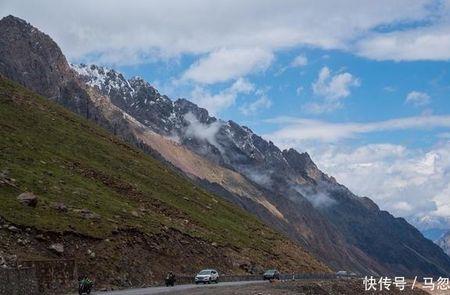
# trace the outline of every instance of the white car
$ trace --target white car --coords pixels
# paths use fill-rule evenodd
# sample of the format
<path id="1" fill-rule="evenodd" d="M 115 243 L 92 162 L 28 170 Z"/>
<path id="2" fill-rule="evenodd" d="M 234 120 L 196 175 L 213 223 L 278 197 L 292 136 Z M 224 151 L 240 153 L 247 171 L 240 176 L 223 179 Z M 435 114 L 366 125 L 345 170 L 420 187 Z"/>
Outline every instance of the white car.
<path id="1" fill-rule="evenodd" d="M 211 269 L 207 269 L 200 271 L 195 277 L 195 283 L 197 284 L 202 283 L 206 284 L 207 282 L 208 284 L 213 282 L 218 283 L 219 277 L 217 270 Z"/>

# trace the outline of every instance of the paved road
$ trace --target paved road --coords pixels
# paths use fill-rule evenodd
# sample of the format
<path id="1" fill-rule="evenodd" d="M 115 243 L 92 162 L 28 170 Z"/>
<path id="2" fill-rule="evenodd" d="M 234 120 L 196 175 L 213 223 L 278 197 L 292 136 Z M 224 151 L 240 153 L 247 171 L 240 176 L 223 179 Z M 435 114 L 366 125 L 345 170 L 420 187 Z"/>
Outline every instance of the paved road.
<path id="1" fill-rule="evenodd" d="M 173 287 L 156 287 L 137 289 L 131 289 L 115 291 L 103 292 L 97 292 L 93 294 L 102 295 L 139 295 L 166 294 L 176 291 L 181 291 L 193 289 L 198 288 L 208 287 L 219 288 L 230 286 L 236 286 L 243 285 L 264 283 L 264 281 L 240 281 L 236 282 L 223 282 L 216 284 L 212 284 L 202 285 L 204 284 L 196 285 L 192 284 L 186 285 L 176 285 Z"/>

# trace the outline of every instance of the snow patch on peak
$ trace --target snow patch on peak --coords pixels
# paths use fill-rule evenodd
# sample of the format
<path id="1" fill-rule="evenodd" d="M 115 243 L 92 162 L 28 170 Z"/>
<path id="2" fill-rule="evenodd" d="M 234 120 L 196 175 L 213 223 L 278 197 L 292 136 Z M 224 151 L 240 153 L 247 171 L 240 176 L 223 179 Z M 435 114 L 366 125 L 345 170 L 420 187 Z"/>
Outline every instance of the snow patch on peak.
<path id="1" fill-rule="evenodd" d="M 133 88 L 130 84 L 124 77 L 121 73 L 116 72 L 115 70 L 100 66 L 94 65 L 78 64 L 80 65 L 71 64 L 72 69 L 75 71 L 86 80 L 86 84 L 92 87 L 97 87 L 102 90 L 106 90 L 108 94 L 112 90 L 122 91 L 122 92 L 126 90 L 132 94 L 135 92 Z"/>

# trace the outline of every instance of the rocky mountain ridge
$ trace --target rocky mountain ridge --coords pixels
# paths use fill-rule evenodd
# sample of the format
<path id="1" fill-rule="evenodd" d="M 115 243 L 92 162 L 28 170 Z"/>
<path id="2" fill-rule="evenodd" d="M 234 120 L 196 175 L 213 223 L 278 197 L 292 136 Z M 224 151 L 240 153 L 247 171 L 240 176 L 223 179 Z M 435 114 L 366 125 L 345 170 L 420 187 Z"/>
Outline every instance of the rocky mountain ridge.
<path id="1" fill-rule="evenodd" d="M 79 65 L 59 72 L 78 87 L 76 92 L 60 92 L 57 101 L 72 110 L 96 122 L 124 139 L 149 152 L 155 152 L 206 188 L 237 204 L 308 249 L 336 270 L 343 269 L 366 273 L 413 275 L 426 274 L 450 274 L 450 258 L 441 249 L 425 238 L 402 218 L 395 218 L 387 212 L 379 210 L 378 206 L 369 199 L 356 196 L 329 176 L 320 171 L 308 155 L 291 149 L 282 151 L 271 142 L 263 139 L 248 128 L 231 121 L 226 122 L 210 116 L 208 112 L 185 99 L 171 100 L 140 78 L 125 79 L 120 73 L 97 66 Z M 45 94 L 45 89 L 35 88 L 34 80 L 22 73 L 33 70 L 32 62 L 14 54 L 12 49 L 16 44 L 44 59 L 46 55 L 32 46 L 24 39 L 17 40 L 14 33 L 1 35 L 0 52 L 9 52 L 4 58 L 0 58 L 0 72 L 30 88 Z M 21 22 L 9 19 L 0 21 L 0 28 L 4 27 L 6 32 L 34 30 Z M 84 109 L 72 107 L 79 97 L 78 93 L 82 93 L 88 107 Z M 44 62 L 41 71 L 53 71 L 53 62 L 46 67 Z M 21 60 L 20 70 L 13 71 L 17 59 Z M 53 79 L 54 84 L 60 85 L 60 79 Z"/>

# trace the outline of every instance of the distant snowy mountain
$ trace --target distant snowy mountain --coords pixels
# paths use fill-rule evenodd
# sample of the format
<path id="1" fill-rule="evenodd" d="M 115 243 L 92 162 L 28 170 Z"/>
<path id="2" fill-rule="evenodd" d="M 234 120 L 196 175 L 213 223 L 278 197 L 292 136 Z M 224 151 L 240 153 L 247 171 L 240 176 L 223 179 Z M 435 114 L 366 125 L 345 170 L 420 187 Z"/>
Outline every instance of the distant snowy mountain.
<path id="1" fill-rule="evenodd" d="M 434 216 L 423 215 L 425 216 L 421 216 L 409 217 L 408 220 L 420 230 L 439 229 L 449 229 L 450 227 L 450 218 L 446 217 Z"/>
<path id="2" fill-rule="evenodd" d="M 444 251 L 445 252 L 450 256 L 450 230 L 439 239 L 436 242 Z"/>
<path id="3" fill-rule="evenodd" d="M 450 230 L 450 218 L 435 216 L 429 216 L 426 215 L 422 216 L 413 216 L 406 219 L 412 224 L 422 232 L 424 236 L 433 241 L 435 241 L 442 237 L 444 234 Z"/>

